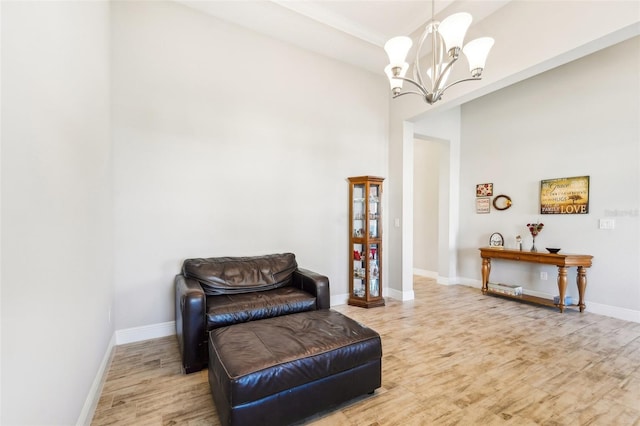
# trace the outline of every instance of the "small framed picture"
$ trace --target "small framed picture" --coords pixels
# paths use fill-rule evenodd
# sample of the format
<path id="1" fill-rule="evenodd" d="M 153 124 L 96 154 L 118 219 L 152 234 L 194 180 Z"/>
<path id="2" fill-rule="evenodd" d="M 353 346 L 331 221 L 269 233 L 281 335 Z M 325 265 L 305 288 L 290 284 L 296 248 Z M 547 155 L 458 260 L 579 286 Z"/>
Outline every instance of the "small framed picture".
<path id="1" fill-rule="evenodd" d="M 485 184 L 480 184 L 476 185 L 476 197 L 489 197 L 493 196 L 493 184 L 491 183 L 483 183 Z"/>
<path id="2" fill-rule="evenodd" d="M 476 199 L 476 213 L 481 214 L 485 214 L 490 213 L 491 199 L 490 197 L 482 197 Z"/>

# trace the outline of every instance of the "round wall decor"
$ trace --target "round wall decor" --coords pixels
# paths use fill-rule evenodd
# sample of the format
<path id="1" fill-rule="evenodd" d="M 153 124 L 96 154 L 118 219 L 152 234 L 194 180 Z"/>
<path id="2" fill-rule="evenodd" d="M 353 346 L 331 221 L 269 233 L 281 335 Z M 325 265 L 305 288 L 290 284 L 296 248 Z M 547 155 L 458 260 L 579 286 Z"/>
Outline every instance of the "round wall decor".
<path id="1" fill-rule="evenodd" d="M 512 206 L 512 201 L 510 197 L 506 195 L 497 195 L 493 200 L 493 205 L 496 210 L 505 210 Z"/>

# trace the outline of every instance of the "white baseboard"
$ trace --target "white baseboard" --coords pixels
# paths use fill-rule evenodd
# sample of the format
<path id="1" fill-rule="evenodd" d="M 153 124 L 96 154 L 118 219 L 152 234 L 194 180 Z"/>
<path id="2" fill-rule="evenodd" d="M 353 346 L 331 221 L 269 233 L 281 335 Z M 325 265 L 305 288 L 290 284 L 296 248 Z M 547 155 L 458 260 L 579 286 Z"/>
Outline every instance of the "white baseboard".
<path id="1" fill-rule="evenodd" d="M 409 301 L 415 299 L 415 294 L 413 290 L 407 291 L 402 291 L 390 288 L 386 288 L 384 292 L 383 291 L 383 296 L 391 298 L 402 301 Z"/>
<path id="2" fill-rule="evenodd" d="M 332 295 L 330 298 L 330 306 L 333 306 L 344 305 L 348 303 L 348 297 L 349 297 L 348 293 L 343 293 L 345 294 Z"/>
<path id="3" fill-rule="evenodd" d="M 111 338 L 93 382 L 86 399 L 76 424 L 78 426 L 89 426 L 92 420 L 99 401 L 106 378 L 113 356 L 115 344 L 115 332 Z"/>
<path id="4" fill-rule="evenodd" d="M 426 270 L 415 268 L 413 270 L 413 275 L 415 275 L 423 277 L 435 279 L 438 278 L 438 272 Z"/>
<path id="5" fill-rule="evenodd" d="M 130 343 L 168 336 L 175 334 L 175 321 L 169 321 L 169 322 L 154 324 L 146 326 L 130 328 L 128 329 L 116 330 L 109 343 L 101 364 L 90 389 L 76 424 L 78 426 L 90 425 L 97 407 L 104 384 L 113 355 L 115 346 Z"/>
<path id="6" fill-rule="evenodd" d="M 479 289 L 481 289 L 483 283 L 479 280 L 466 278 L 459 278 L 459 284 L 462 285 Z"/>
<path id="7" fill-rule="evenodd" d="M 585 300 L 585 304 L 587 307 L 587 311 L 593 313 L 632 322 L 640 323 L 640 311 L 597 303 Z M 481 281 L 473 279 L 461 279 L 460 284 L 480 289 L 481 287 Z M 554 295 L 541 292 L 523 289 L 525 293 L 530 295 L 549 299 L 553 299 Z"/>
<path id="8" fill-rule="evenodd" d="M 585 301 L 588 311 L 591 312 L 619 319 L 633 322 L 640 323 L 640 311 L 633 310 L 625 308 L 615 307 L 608 305 L 601 304 L 593 302 Z"/>
<path id="9" fill-rule="evenodd" d="M 170 321 L 168 322 L 160 323 L 137 327 L 119 330 L 115 331 L 116 341 L 116 345 L 120 345 L 130 343 L 173 335 L 176 334 L 175 325 L 175 321 Z"/>
<path id="10" fill-rule="evenodd" d="M 441 276 L 435 271 L 431 271 L 414 268 L 413 271 L 413 275 L 434 279 L 435 279 L 438 284 L 445 285 L 452 285 L 459 284 L 460 279 L 456 277 L 452 278 Z"/>

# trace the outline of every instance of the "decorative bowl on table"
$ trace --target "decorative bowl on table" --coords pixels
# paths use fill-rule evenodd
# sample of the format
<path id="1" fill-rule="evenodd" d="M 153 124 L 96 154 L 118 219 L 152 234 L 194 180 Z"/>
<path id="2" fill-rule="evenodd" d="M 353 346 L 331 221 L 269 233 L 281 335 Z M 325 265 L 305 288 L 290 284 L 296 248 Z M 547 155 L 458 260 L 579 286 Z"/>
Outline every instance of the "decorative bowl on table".
<path id="1" fill-rule="evenodd" d="M 553 254 L 554 254 L 558 253 L 561 249 L 559 248 L 546 248 L 546 250 Z"/>

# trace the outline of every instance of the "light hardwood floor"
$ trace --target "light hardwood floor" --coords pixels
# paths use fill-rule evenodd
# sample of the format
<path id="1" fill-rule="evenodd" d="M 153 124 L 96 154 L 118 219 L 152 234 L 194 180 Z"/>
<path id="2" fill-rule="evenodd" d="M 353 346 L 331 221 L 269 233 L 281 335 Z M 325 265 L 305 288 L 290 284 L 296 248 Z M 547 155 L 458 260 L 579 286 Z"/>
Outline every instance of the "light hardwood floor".
<path id="1" fill-rule="evenodd" d="M 640 324 L 600 316 L 587 311 L 581 314 L 574 310 L 560 314 L 556 310 L 483 295 L 477 289 L 461 286 L 441 286 L 431 280 L 415 277 L 416 300 L 402 303 L 389 298 L 385 307 L 366 309 L 344 305 L 333 308 L 377 330 L 382 337 L 383 355 L 382 387 L 372 395 L 359 398 L 335 409 L 310 418 L 304 423 L 316 426 L 333 425 L 599 425 L 640 425 Z M 219 425 L 205 371 L 188 375 L 181 374 L 176 336 L 117 346 L 92 425 Z"/>

